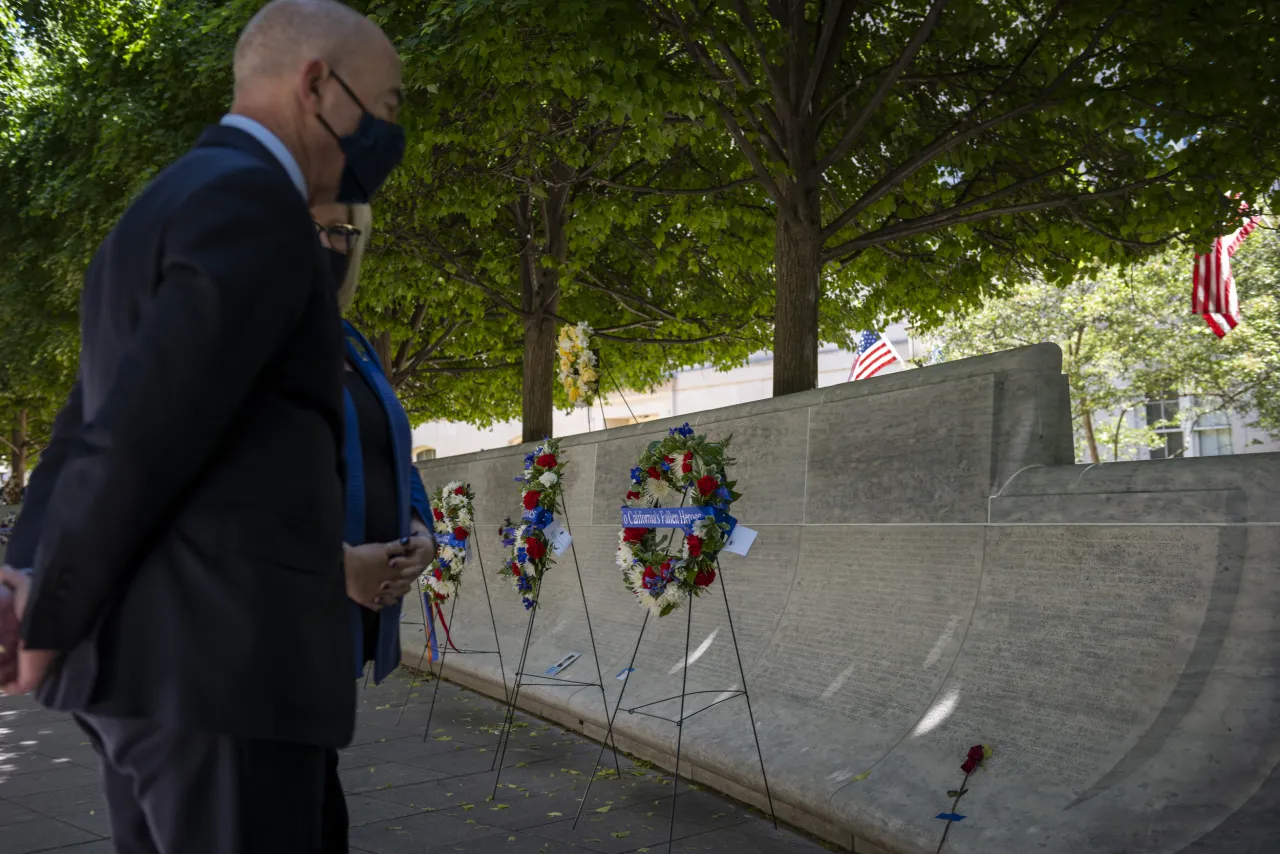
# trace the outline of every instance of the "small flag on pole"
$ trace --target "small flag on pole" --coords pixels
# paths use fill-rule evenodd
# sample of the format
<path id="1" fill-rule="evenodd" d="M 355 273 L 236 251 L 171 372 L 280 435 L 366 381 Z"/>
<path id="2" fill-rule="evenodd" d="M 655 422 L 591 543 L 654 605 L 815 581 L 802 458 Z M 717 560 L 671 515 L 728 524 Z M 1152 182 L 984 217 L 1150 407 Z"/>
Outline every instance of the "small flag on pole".
<path id="1" fill-rule="evenodd" d="M 860 334 L 858 341 L 857 352 L 848 381 L 860 380 L 872 377 L 896 362 L 902 362 L 901 358 L 890 342 L 880 333 L 867 331 Z"/>
<path id="2" fill-rule="evenodd" d="M 1231 259 L 1243 241 L 1257 226 L 1259 219 L 1255 217 L 1248 220 L 1232 234 L 1215 239 L 1208 254 L 1196 254 L 1193 269 L 1192 313 L 1202 315 L 1216 336 L 1222 338 L 1240 323 L 1238 300 L 1231 269 Z"/>

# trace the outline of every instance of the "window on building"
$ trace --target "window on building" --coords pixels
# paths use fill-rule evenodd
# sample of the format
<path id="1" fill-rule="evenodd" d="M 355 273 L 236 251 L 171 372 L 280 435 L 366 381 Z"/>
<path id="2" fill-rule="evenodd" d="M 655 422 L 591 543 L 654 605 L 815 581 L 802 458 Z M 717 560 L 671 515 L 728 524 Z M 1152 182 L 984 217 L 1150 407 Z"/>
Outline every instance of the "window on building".
<path id="1" fill-rule="evenodd" d="M 1168 459 L 1182 457 L 1185 451 L 1183 430 L 1181 422 L 1178 396 L 1172 392 L 1167 392 L 1158 400 L 1149 401 L 1146 405 L 1147 426 L 1152 427 L 1162 441 L 1162 445 L 1150 449 L 1150 459 Z"/>
<path id="2" fill-rule="evenodd" d="M 1198 416 L 1194 429 L 1196 445 L 1196 451 L 1199 456 L 1219 456 L 1233 454 L 1230 423 L 1225 413 L 1215 412 Z"/>
<path id="3" fill-rule="evenodd" d="M 413 457 L 416 462 L 422 462 L 436 459 L 436 449 L 426 446 L 421 446 L 413 450 Z"/>

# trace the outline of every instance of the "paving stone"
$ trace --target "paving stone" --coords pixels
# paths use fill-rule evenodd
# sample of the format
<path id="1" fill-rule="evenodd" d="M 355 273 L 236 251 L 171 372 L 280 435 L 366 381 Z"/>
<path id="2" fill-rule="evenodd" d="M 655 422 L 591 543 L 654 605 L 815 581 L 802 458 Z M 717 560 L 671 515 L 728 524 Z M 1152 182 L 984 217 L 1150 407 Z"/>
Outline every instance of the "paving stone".
<path id="1" fill-rule="evenodd" d="M 90 842 L 101 838 L 96 835 L 70 825 L 56 819 L 42 818 L 36 820 L 24 822 L 5 827 L 0 835 L 0 843 L 5 854 L 29 854 L 33 852 L 54 850 L 79 843 Z"/>
<path id="2" fill-rule="evenodd" d="M 431 682 L 416 684 L 401 671 L 381 685 L 361 690 L 356 741 L 339 755 L 351 824 L 350 850 L 359 854 L 499 854 L 632 854 L 645 847 L 653 854 L 666 853 L 671 790 L 671 777 L 622 757 L 620 777 L 613 769 L 612 752 L 604 753 L 577 831 L 572 825 L 600 752 L 599 745 L 520 712 L 515 716 L 500 778 L 493 770 L 499 752 L 498 734 L 507 710 L 500 703 L 445 683 L 440 686 L 435 713 L 430 713 Z M 27 698 L 0 698 L 0 853 L 111 854 L 109 817 L 100 788 L 97 756 L 73 720 L 41 710 Z M 743 805 L 681 782 L 676 844 L 670 854 L 814 854 L 824 847 L 785 829 L 778 831 Z M 429 715 L 432 737 L 421 739 Z"/>

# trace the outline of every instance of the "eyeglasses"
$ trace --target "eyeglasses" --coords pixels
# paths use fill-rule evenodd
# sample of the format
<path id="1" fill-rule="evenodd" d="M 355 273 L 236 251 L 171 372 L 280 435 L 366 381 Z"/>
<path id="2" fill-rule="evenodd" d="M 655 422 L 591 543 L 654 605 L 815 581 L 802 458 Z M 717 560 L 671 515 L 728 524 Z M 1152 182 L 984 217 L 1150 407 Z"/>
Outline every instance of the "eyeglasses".
<path id="1" fill-rule="evenodd" d="M 354 249 L 362 232 L 352 225 L 341 223 L 329 225 L 323 225 L 315 223 L 318 234 L 323 236 L 322 242 L 334 250 L 343 253 L 349 253 Z"/>

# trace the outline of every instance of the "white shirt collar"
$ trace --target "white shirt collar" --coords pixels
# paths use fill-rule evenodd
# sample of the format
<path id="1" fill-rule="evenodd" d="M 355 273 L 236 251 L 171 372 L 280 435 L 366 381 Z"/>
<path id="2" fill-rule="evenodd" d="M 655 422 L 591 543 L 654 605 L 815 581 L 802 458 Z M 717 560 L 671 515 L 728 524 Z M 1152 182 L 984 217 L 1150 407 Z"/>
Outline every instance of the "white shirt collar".
<path id="1" fill-rule="evenodd" d="M 308 198 L 308 190 L 304 176 L 294 156 L 279 138 L 260 122 L 245 116 L 236 114 L 228 114 L 222 117 L 220 124 L 241 130 L 250 135 L 267 149 L 282 165 L 304 199 Z"/>

